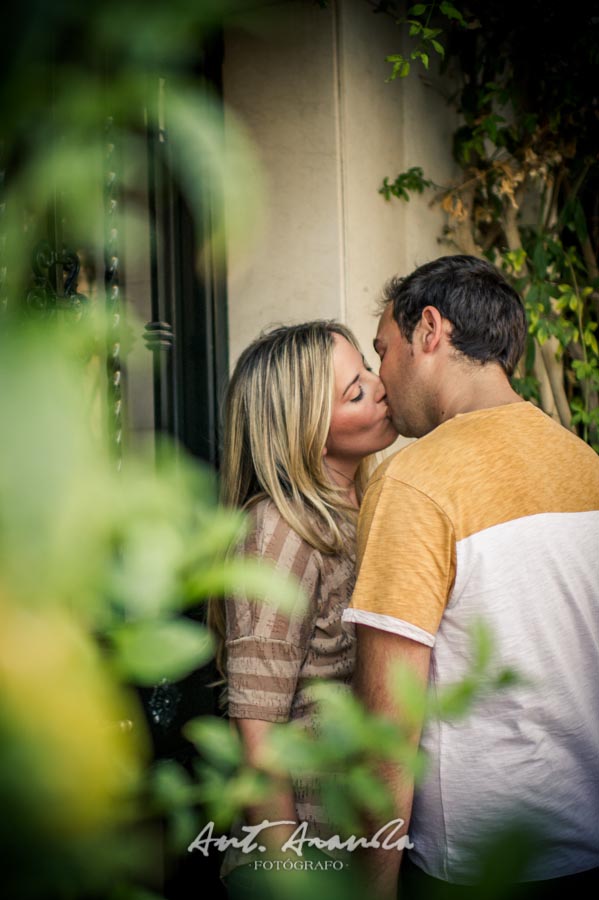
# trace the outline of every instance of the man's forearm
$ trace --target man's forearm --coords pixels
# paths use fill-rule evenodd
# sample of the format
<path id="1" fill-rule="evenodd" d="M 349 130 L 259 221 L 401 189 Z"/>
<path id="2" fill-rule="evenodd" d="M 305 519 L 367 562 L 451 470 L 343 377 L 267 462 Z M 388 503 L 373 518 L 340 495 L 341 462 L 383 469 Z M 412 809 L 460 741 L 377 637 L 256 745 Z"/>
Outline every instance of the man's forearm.
<path id="1" fill-rule="evenodd" d="M 406 721 L 390 683 L 395 665 L 402 664 L 409 667 L 420 681 L 427 682 L 430 662 L 430 648 L 406 638 L 365 626 L 358 626 L 358 652 L 354 686 L 355 692 L 370 712 L 386 716 L 396 722 Z M 380 849 L 366 850 L 363 859 L 369 879 L 376 887 L 375 900 L 390 900 L 397 896 L 397 885 L 402 856 L 402 849 Z M 377 771 L 393 799 L 393 818 L 403 819 L 403 826 L 396 834 L 397 838 L 408 833 L 412 809 L 414 787 L 412 775 L 404 771 L 398 763 L 389 761 L 380 764 Z M 418 746 L 422 722 L 411 722 L 408 739 L 413 746 Z M 385 826 L 385 822 L 374 821 L 370 823 L 370 834 Z"/>
<path id="2" fill-rule="evenodd" d="M 402 845 L 399 839 L 408 833 L 413 794 L 413 781 L 395 764 L 388 763 L 379 765 L 377 772 L 380 778 L 389 789 L 394 801 L 394 818 L 404 820 L 401 829 L 394 830 L 392 844 L 400 844 L 397 849 L 374 848 L 365 850 L 362 856 L 362 863 L 367 872 L 369 882 L 376 886 L 373 895 L 377 900 L 396 900 L 398 879 L 403 854 Z M 379 829 L 384 827 L 385 821 L 371 819 L 368 826 L 368 834 L 371 838 Z"/>

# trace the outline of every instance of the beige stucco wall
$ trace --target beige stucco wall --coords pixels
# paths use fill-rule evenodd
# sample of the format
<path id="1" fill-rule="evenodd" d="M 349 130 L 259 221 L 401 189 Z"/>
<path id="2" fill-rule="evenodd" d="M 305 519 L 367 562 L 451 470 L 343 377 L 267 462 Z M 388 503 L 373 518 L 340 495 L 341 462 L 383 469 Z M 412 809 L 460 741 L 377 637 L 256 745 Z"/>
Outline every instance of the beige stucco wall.
<path id="1" fill-rule="evenodd" d="M 332 0 L 324 10 L 311 0 L 285 0 L 257 4 L 239 20 L 231 23 L 225 34 L 224 94 L 226 106 L 237 113 L 257 147 L 257 165 L 262 167 L 265 178 L 264 224 L 251 247 L 234 245 L 228 247 L 230 356 L 232 366 L 243 347 L 266 325 L 333 316 L 352 326 L 370 361 L 375 362 L 371 344 L 377 322 L 373 316 L 376 297 L 384 281 L 448 250 L 437 243 L 442 224 L 440 210 L 429 208 L 430 193 L 409 202 L 386 202 L 378 192 L 382 179 L 419 164 L 437 184 L 447 183 L 452 173 L 447 151 L 454 121 L 440 93 L 416 76 L 386 84 L 390 69 L 384 58 L 401 47 L 402 34 L 389 16 L 375 15 L 366 0 Z"/>

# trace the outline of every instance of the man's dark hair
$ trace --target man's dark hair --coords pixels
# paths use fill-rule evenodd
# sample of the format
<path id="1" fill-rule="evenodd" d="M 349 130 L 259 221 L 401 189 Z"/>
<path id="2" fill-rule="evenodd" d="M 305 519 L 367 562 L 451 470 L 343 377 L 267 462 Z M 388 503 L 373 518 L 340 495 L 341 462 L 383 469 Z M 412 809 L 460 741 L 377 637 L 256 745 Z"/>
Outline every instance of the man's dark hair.
<path id="1" fill-rule="evenodd" d="M 521 298 L 495 266 L 485 260 L 466 255 L 443 256 L 421 266 L 406 278 L 394 277 L 385 286 L 382 299 L 385 305 L 392 304 L 393 316 L 403 336 L 410 342 L 425 306 L 434 306 L 452 325 L 451 344 L 467 357 L 484 363 L 494 361 L 500 364 L 510 377 L 524 351 L 527 331 L 526 316 Z"/>

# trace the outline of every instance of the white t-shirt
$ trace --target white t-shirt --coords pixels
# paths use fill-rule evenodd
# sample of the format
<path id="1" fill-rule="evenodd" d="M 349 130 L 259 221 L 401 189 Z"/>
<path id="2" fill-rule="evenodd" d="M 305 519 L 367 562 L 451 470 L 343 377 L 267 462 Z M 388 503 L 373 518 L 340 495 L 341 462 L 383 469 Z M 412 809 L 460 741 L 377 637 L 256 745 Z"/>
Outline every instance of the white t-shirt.
<path id="1" fill-rule="evenodd" d="M 527 880 L 559 877 L 599 866 L 599 457 L 585 444 L 529 403 L 522 402 L 456 416 L 386 461 L 371 480 L 362 507 L 358 535 L 359 574 L 347 620 L 394 632 L 432 647 L 430 685 L 442 688 L 460 679 L 467 670 L 471 648 L 470 625 L 481 619 L 492 629 L 498 667 L 512 666 L 527 682 L 482 698 L 464 719 L 429 722 L 420 741 L 430 759 L 428 774 L 416 790 L 410 830 L 412 860 L 428 874 L 451 882 L 468 883 L 475 879 L 480 841 L 509 821 L 529 823 L 543 835 L 542 852 L 525 875 Z"/>

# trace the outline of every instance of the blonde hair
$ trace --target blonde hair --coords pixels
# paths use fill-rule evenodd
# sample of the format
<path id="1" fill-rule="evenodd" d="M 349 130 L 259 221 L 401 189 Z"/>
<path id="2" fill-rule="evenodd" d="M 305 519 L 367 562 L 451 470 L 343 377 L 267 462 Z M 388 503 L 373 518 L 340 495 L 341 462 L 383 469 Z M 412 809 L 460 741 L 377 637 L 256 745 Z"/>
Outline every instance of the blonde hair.
<path id="1" fill-rule="evenodd" d="M 225 406 L 224 449 L 221 470 L 221 500 L 227 506 L 247 508 L 261 499 L 270 498 L 287 524 L 311 546 L 325 554 L 347 553 L 357 514 L 343 490 L 330 481 L 323 463 L 325 446 L 331 422 L 335 379 L 333 362 L 334 334 L 339 334 L 359 350 L 357 341 L 349 329 L 337 322 L 319 320 L 293 326 L 279 327 L 262 334 L 241 353 L 230 381 Z M 208 621 L 218 639 L 217 666 L 224 675 L 225 614 L 223 601 L 214 599 L 209 602 Z M 360 500 L 367 477 L 363 460 L 356 477 L 356 493 Z"/>

